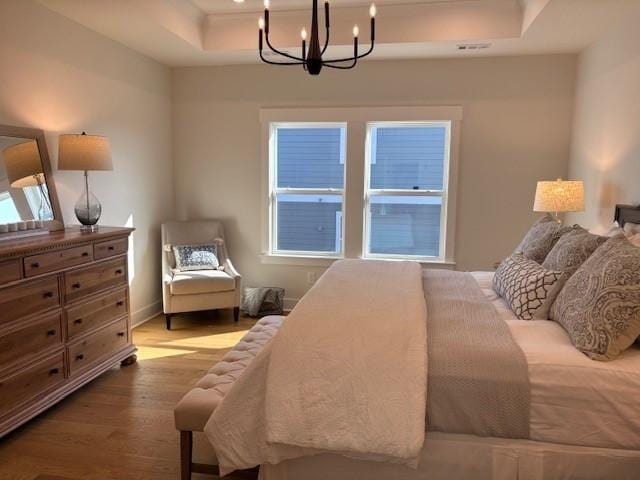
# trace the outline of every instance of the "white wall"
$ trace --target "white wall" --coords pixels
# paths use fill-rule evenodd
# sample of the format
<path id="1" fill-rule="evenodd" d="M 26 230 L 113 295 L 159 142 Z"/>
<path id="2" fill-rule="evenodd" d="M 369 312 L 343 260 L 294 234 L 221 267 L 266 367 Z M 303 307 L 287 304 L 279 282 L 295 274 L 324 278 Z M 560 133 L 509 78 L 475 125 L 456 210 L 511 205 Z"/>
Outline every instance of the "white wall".
<path id="1" fill-rule="evenodd" d="M 532 209 L 536 180 L 567 176 L 575 74 L 575 55 L 426 61 L 364 62 L 353 71 L 323 71 L 320 77 L 312 78 L 300 71 L 282 67 L 247 66 L 183 68 L 173 70 L 173 143 L 177 216 L 182 219 L 219 218 L 225 221 L 231 255 L 246 280 L 245 285 L 270 285 L 286 287 L 288 298 L 299 298 L 306 290 L 309 267 L 260 264 L 260 220 L 261 216 L 260 133 L 258 114 L 261 107 L 292 106 L 411 105 L 428 104 L 464 106 L 459 183 L 456 258 L 459 270 L 489 268 L 512 250 L 535 218 Z"/>
<path id="2" fill-rule="evenodd" d="M 114 167 L 114 172 L 97 172 L 91 176 L 93 189 L 103 206 L 102 225 L 132 225 L 137 229 L 133 237 L 132 300 L 133 321 L 139 321 L 158 310 L 160 298 L 159 239 L 159 223 L 173 216 L 174 197 L 172 184 L 170 74 L 169 69 L 54 13 L 30 0 L 1 0 L 0 5 L 0 123 L 41 128 L 45 131 L 54 169 L 57 163 L 57 139 L 59 134 L 84 131 L 108 136 L 111 142 Z M 66 223 L 77 223 L 72 207 L 82 190 L 83 182 L 81 172 L 54 172 Z"/>
<path id="3" fill-rule="evenodd" d="M 640 6 L 636 15 L 629 15 L 626 21 L 612 29 L 605 37 L 583 52 L 579 58 L 576 86 L 576 94 L 570 174 L 572 178 L 585 180 L 586 192 L 586 212 L 574 215 L 569 218 L 586 226 L 602 229 L 612 222 L 616 203 L 640 203 L 640 30 L 637 25 L 640 12 Z"/>

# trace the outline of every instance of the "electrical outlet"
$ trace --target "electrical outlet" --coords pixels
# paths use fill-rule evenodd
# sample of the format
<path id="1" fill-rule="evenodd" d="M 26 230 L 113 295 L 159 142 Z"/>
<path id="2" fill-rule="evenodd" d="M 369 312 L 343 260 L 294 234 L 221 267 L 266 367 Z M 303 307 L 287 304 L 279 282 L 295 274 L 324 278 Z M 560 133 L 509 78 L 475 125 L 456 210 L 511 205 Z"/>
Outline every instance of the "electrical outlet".
<path id="1" fill-rule="evenodd" d="M 311 286 L 315 284 L 317 280 L 317 272 L 313 271 L 309 271 L 308 273 L 307 271 L 307 282 L 309 286 Z"/>

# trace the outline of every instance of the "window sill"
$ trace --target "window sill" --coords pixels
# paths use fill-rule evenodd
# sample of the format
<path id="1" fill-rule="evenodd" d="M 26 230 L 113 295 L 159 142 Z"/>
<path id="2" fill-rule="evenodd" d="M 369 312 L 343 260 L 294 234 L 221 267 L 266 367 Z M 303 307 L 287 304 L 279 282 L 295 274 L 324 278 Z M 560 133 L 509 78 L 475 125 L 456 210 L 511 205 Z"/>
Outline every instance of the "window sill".
<path id="1" fill-rule="evenodd" d="M 336 261 L 345 258 L 338 256 L 315 256 L 311 255 L 307 256 L 289 255 L 261 254 L 261 264 L 282 265 L 328 267 Z"/>
<path id="2" fill-rule="evenodd" d="M 344 259 L 346 257 L 317 256 L 277 255 L 261 254 L 261 264 L 280 265 L 305 266 L 324 267 L 328 267 L 338 260 Z M 360 257 L 360 259 L 367 260 L 407 261 L 415 261 L 419 263 L 423 266 L 436 268 L 455 269 L 456 265 L 456 261 L 437 259 L 432 259 L 392 258 L 376 257 L 378 258 L 370 258 Z"/>

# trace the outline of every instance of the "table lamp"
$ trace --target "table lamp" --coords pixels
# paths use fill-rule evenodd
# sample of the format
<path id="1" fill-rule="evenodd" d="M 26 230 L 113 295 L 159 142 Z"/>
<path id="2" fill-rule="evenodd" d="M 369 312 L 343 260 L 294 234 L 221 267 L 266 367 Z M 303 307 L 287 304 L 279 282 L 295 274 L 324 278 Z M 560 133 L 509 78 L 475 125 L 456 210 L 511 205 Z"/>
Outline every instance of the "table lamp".
<path id="1" fill-rule="evenodd" d="M 85 190 L 75 205 L 75 214 L 81 224 L 81 229 L 86 232 L 97 232 L 97 223 L 100 217 L 102 208 L 100 202 L 89 190 L 88 171 L 108 171 L 113 170 L 109 141 L 106 137 L 83 134 L 73 134 L 59 135 L 59 145 L 58 170 L 73 170 L 84 171 L 85 181 Z"/>
<path id="2" fill-rule="evenodd" d="M 560 223 L 559 213 L 564 212 L 579 212 L 584 211 L 585 206 L 584 193 L 584 185 L 582 181 L 566 181 L 559 179 L 555 181 L 538 181 L 537 186 L 533 211 L 536 212 L 542 212 L 553 213 L 556 221 Z"/>

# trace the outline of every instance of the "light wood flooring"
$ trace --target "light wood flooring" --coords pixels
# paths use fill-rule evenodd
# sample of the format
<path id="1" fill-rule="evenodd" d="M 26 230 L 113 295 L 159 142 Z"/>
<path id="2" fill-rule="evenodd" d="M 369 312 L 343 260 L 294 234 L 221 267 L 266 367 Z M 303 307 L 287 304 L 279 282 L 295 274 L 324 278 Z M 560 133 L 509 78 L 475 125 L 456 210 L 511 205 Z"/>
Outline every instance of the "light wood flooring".
<path id="1" fill-rule="evenodd" d="M 215 362 L 238 341 L 256 321 L 244 317 L 235 325 L 230 310 L 173 316 L 173 331 L 164 330 L 164 317 L 160 316 L 134 330 L 134 342 L 138 348 L 138 362 L 131 366 L 114 368 L 20 428 L 0 440 L 0 480 L 174 480 L 178 478 L 178 436 L 173 423 L 173 408 L 177 402 Z M 194 480 L 212 477 L 194 475 Z"/>

